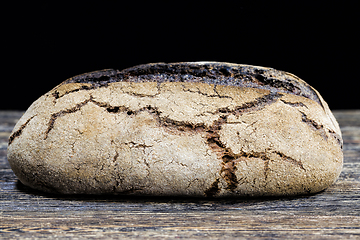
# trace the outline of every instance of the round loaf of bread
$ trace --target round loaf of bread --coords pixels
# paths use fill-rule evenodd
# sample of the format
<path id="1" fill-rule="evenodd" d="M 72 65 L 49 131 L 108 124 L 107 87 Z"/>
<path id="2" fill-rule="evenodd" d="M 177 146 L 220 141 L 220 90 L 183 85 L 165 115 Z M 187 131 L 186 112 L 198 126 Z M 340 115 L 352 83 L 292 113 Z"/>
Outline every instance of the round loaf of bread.
<path id="1" fill-rule="evenodd" d="M 343 160 L 341 131 L 333 115 L 319 93 L 305 82 L 292 74 L 270 68 L 217 62 L 186 62 L 182 63 L 159 63 L 142 65 L 120 71 L 111 69 L 88 73 L 68 79 L 34 102 L 16 125 L 9 139 L 8 160 L 14 172 L 23 184 L 42 191 L 67 194 L 129 194 L 133 195 L 222 197 L 235 196 L 283 196 L 316 193 L 330 186 L 340 174 Z"/>

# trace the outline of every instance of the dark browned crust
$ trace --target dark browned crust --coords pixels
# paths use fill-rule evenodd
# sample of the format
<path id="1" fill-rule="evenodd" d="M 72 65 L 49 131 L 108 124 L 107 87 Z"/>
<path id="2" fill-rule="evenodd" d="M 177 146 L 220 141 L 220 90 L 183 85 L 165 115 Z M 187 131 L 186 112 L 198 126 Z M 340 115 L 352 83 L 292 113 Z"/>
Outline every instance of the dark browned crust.
<path id="1" fill-rule="evenodd" d="M 110 83 L 115 82 L 157 82 L 161 83 L 166 82 L 200 82 L 209 84 L 244 87 L 264 89 L 279 93 L 288 93 L 308 98 L 317 102 L 322 106 L 321 102 L 317 94 L 310 85 L 291 74 L 270 68 L 259 67 L 255 66 L 216 62 L 185 62 L 181 63 L 157 63 L 140 65 L 122 70 L 107 69 L 83 74 L 76 76 L 65 81 L 61 84 L 76 83 L 83 83 L 92 84 L 92 87 L 85 87 L 88 89 L 106 86 Z"/>

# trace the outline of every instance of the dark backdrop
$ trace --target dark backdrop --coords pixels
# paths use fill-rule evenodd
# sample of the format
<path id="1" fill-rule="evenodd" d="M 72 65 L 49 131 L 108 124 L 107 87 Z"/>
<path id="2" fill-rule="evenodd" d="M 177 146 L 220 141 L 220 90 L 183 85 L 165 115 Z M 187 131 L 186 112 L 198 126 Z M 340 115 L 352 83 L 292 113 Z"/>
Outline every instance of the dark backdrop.
<path id="1" fill-rule="evenodd" d="M 121 69 L 139 64 L 155 62 L 202 61 L 222 61 L 271 67 L 293 73 L 306 81 L 313 86 L 321 93 L 332 109 L 359 108 L 357 75 L 359 48 L 357 3 L 353 1 L 289 1 L 285 4 L 261 3 L 257 1 L 244 2 L 240 1 L 131 1 L 131 3 L 109 3 L 88 1 L 83 4 L 66 4 L 50 2 L 46 4 L 18 3 L 2 10 L 5 17 L 2 22 L 3 56 L 2 87 L 0 109 L 27 109 L 32 102 L 64 80 L 75 75 L 91 71 L 109 68 Z"/>

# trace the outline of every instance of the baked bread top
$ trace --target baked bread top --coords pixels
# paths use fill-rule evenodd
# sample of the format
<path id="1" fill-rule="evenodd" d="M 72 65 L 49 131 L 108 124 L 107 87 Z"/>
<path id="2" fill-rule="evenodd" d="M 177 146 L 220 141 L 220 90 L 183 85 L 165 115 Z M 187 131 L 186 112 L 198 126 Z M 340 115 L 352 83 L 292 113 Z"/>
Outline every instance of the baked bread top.
<path id="1" fill-rule="evenodd" d="M 145 64 L 136 66 L 122 70 L 107 69 L 78 75 L 67 80 L 60 84 L 61 85 L 72 83 L 81 83 L 92 84 L 84 87 L 90 89 L 105 86 L 110 83 L 115 82 L 157 82 L 161 83 L 166 82 L 196 82 L 219 85 L 244 87 L 264 89 L 279 93 L 288 93 L 308 98 L 318 103 L 324 108 L 321 98 L 317 92 L 308 84 L 293 74 L 271 68 L 256 66 L 219 62 L 179 62 L 177 63 L 159 63 Z"/>

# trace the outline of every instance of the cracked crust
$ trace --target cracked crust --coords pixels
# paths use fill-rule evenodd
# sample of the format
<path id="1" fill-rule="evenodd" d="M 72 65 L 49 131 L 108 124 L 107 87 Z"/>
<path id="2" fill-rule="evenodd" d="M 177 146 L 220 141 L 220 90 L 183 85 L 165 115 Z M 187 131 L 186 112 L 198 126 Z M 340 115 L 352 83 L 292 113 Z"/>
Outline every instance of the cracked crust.
<path id="1" fill-rule="evenodd" d="M 276 196 L 314 193 L 323 190 L 336 180 L 342 168 L 342 140 L 340 130 L 327 105 L 316 91 L 296 76 L 269 68 L 223 63 L 195 63 L 149 64 L 123 70 L 106 70 L 80 75 L 67 80 L 34 102 L 15 127 L 9 139 L 8 159 L 15 173 L 24 184 L 44 191 L 71 194 L 111 194 L 168 195 L 221 197 L 230 196 Z"/>
<path id="2" fill-rule="evenodd" d="M 65 92 L 69 93 L 83 89 L 102 87 L 115 82 L 159 82 L 157 83 L 170 82 L 205 83 L 207 84 L 231 86 L 256 88 L 279 92 L 284 92 L 308 98 L 313 100 L 322 105 L 319 94 L 308 84 L 294 75 L 289 73 L 269 68 L 240 64 L 213 62 L 181 62 L 179 63 L 157 63 L 140 65 L 120 71 L 119 70 L 109 69 L 78 75 L 63 82 L 60 86 L 65 86 L 69 90 L 65 91 L 63 89 L 55 91 L 55 96 L 59 97 L 63 96 Z"/>

